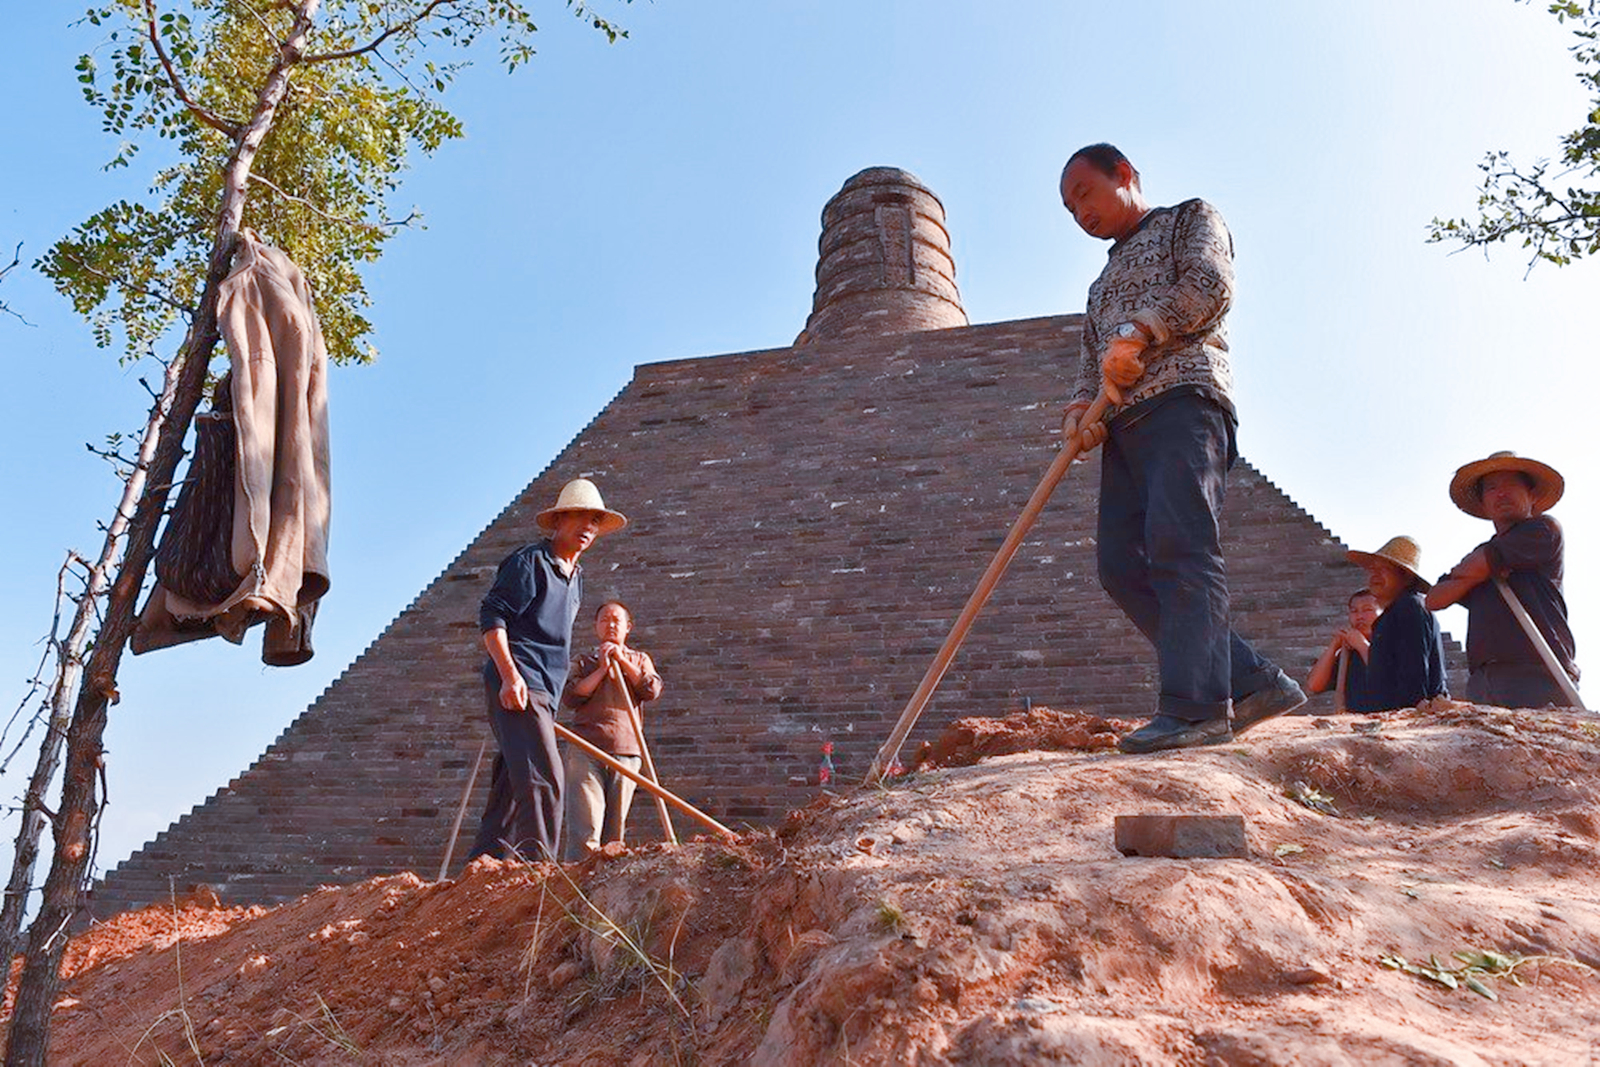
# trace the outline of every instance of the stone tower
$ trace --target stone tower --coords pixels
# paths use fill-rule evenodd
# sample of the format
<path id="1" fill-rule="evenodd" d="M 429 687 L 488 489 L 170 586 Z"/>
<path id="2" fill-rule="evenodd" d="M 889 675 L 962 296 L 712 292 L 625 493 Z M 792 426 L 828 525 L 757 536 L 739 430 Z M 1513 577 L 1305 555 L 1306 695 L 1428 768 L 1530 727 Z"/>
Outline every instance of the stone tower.
<path id="1" fill-rule="evenodd" d="M 832 740 L 840 783 L 858 781 L 1058 446 L 1058 420 L 1081 331 L 1077 314 L 965 326 L 938 200 L 903 172 L 877 167 L 851 179 L 825 212 L 815 309 L 797 347 L 640 364 L 627 385 L 248 769 L 108 874 L 96 891 L 96 914 L 167 900 L 170 877 L 179 891 L 206 882 L 227 902 L 283 902 L 317 887 L 407 870 L 434 878 L 476 756 L 485 740 L 475 610 L 500 559 L 537 534 L 533 518 L 572 476 L 589 476 L 632 523 L 584 556 L 589 607 L 618 596 L 636 611 L 635 644 L 656 657 L 666 688 L 644 717 L 663 784 L 729 825 L 768 825 L 813 796 L 820 743 Z M 1030 533 L 909 740 L 929 739 L 958 715 L 1001 715 L 1031 703 L 1143 716 L 1155 705 L 1153 655 L 1094 580 L 1096 463 L 1076 465 Z M 1304 672 L 1344 613 L 1344 593 L 1360 580 L 1338 541 L 1246 462 L 1232 475 L 1224 535 L 1235 614 L 1242 632 L 1290 672 Z M 650 804 L 637 804 L 629 839 L 656 837 Z M 479 774 L 467 830 L 482 809 L 487 774 Z"/>
<path id="2" fill-rule="evenodd" d="M 955 280 L 955 270 L 942 202 L 914 176 L 897 168 L 873 166 L 852 176 L 823 209 L 813 310 L 795 344 L 797 348 L 821 341 L 840 341 L 968 325 Z"/>

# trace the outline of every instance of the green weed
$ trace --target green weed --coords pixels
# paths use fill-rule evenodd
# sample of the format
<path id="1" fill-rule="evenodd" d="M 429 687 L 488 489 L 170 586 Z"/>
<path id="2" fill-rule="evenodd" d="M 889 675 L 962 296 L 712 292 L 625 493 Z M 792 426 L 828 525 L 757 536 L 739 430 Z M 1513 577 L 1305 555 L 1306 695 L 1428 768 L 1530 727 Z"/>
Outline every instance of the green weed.
<path id="1" fill-rule="evenodd" d="M 1426 962 L 1413 962 L 1400 955 L 1385 955 L 1378 960 L 1381 966 L 1416 976 L 1453 990 L 1463 986 L 1487 1000 L 1498 1001 L 1498 994 L 1486 984 L 1485 979 L 1506 980 L 1519 987 L 1523 984 L 1518 970 L 1529 965 L 1560 964 L 1576 967 L 1591 973 L 1595 970 L 1579 961 L 1553 956 L 1525 956 L 1480 950 L 1465 950 L 1451 953 L 1456 965 L 1446 965 L 1431 953 Z"/>

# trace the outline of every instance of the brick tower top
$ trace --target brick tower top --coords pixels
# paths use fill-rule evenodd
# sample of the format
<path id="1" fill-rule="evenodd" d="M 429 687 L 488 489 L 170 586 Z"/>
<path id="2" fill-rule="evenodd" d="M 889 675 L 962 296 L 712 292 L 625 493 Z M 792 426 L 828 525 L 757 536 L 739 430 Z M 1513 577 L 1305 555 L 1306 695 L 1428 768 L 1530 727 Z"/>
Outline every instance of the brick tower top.
<path id="1" fill-rule="evenodd" d="M 801 347 L 816 341 L 835 341 L 969 325 L 957 287 L 943 205 L 916 177 L 896 167 L 871 167 L 852 176 L 824 207 L 813 309 L 794 346 Z"/>

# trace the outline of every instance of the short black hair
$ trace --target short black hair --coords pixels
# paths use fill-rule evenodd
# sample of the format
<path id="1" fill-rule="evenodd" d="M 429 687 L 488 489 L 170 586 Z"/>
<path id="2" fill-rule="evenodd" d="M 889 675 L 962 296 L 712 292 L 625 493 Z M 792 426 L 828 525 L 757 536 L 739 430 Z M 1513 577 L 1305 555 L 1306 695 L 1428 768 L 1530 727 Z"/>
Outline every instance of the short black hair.
<path id="1" fill-rule="evenodd" d="M 1102 173 L 1109 177 L 1115 177 L 1117 168 L 1120 164 L 1126 164 L 1132 173 L 1136 187 L 1140 182 L 1139 171 L 1122 151 L 1110 143 L 1101 142 L 1082 147 L 1072 154 L 1063 168 L 1063 172 L 1079 159 L 1087 161 Z"/>
<path id="2" fill-rule="evenodd" d="M 598 619 L 600 614 L 606 608 L 610 606 L 615 606 L 621 609 L 630 627 L 634 624 L 634 617 L 632 611 L 625 603 L 618 599 L 609 599 L 600 604 L 595 613 L 595 618 Z"/>
<path id="3" fill-rule="evenodd" d="M 1347 599 L 1347 607 L 1352 606 L 1357 599 L 1363 597 L 1368 597 L 1375 598 L 1375 595 L 1367 588 L 1362 588 L 1351 594 Z"/>

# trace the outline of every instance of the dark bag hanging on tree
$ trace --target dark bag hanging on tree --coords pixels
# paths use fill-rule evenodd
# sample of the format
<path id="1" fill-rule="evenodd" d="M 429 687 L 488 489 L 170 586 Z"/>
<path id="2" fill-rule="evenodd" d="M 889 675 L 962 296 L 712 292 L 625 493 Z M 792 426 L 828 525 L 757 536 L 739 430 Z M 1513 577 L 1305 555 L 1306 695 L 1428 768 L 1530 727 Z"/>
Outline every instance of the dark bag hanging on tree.
<path id="1" fill-rule="evenodd" d="M 231 391 L 232 375 L 227 373 L 216 386 L 210 412 L 197 416 L 195 449 L 189 468 L 155 557 L 157 579 L 165 588 L 199 604 L 214 604 L 225 600 L 239 585 L 243 577 L 235 572 L 231 562 L 236 471 L 236 434 Z"/>

